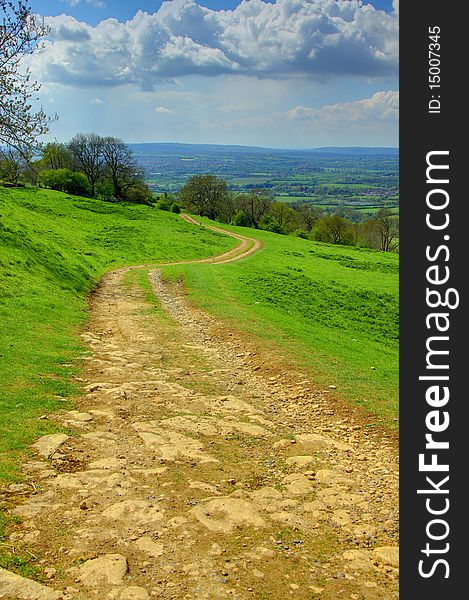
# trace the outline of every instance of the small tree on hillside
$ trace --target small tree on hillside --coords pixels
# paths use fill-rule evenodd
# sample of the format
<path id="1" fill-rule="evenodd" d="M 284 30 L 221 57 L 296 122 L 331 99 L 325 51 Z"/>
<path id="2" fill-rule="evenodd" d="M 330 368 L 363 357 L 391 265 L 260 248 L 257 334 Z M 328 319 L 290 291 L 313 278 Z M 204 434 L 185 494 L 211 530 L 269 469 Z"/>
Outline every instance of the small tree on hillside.
<path id="1" fill-rule="evenodd" d="M 22 172 L 22 161 L 20 153 L 14 150 L 11 147 L 6 150 L 0 152 L 0 180 L 2 180 L 16 185 L 18 182 Z"/>
<path id="2" fill-rule="evenodd" d="M 250 217 L 242 210 L 238 210 L 231 221 L 232 224 L 237 226 L 248 227 L 252 227 L 252 221 Z"/>
<path id="3" fill-rule="evenodd" d="M 394 251 L 398 248 L 399 222 L 398 217 L 394 216 L 391 210 L 386 208 L 382 208 L 376 212 L 374 221 L 375 221 L 379 239 L 379 250 L 387 252 Z"/>
<path id="4" fill-rule="evenodd" d="M 206 216 L 211 219 L 215 220 L 221 215 L 228 196 L 226 181 L 215 176 L 206 174 L 208 175 L 196 175 L 191 177 L 181 190 L 179 195 L 180 199 L 186 208 L 202 216 Z"/>
<path id="5" fill-rule="evenodd" d="M 351 244 L 354 238 L 353 225 L 351 222 L 338 215 L 334 214 L 323 218 L 318 221 L 314 229 L 314 236 L 316 240 L 336 244 Z"/>
<path id="6" fill-rule="evenodd" d="M 226 223 L 231 223 L 235 217 L 237 213 L 237 209 L 234 194 L 231 192 L 227 192 L 223 200 L 218 217 L 220 220 Z"/>
<path id="7" fill-rule="evenodd" d="M 244 212 L 250 219 L 254 228 L 258 229 L 262 217 L 267 213 L 273 202 L 272 196 L 270 192 L 265 190 L 254 190 L 250 193 L 237 196 L 236 201 L 238 208 Z"/>
<path id="8" fill-rule="evenodd" d="M 295 210 L 290 207 L 285 203 L 276 201 L 277 202 L 273 202 L 269 210 L 269 214 L 273 216 L 281 228 L 285 231 L 293 231 L 298 227 L 299 223 L 299 219 Z"/>
<path id="9" fill-rule="evenodd" d="M 52 169 L 56 170 L 61 169 L 73 169 L 75 161 L 74 156 L 70 149 L 64 144 L 63 144 L 56 141 L 49 143 L 43 148 L 41 161 L 39 166 L 44 169 Z"/>
<path id="10" fill-rule="evenodd" d="M 103 149 L 103 138 L 94 133 L 80 133 L 73 137 L 68 146 L 75 158 L 80 168 L 85 174 L 89 182 L 92 196 L 96 196 L 96 185 L 103 173 L 104 160 Z"/>
<path id="11" fill-rule="evenodd" d="M 315 224 L 323 215 L 323 211 L 319 208 L 310 206 L 309 204 L 303 203 L 297 207 L 296 211 L 298 216 L 300 228 L 308 232 L 312 230 Z"/>
<path id="12" fill-rule="evenodd" d="M 131 150 L 121 139 L 113 137 L 106 137 L 102 139 L 102 151 L 104 159 L 104 173 L 110 180 L 112 184 L 115 198 L 120 200 L 126 198 L 126 191 L 135 186 L 144 184 L 144 172 L 136 163 Z"/>
<path id="13" fill-rule="evenodd" d="M 32 106 L 32 101 L 40 87 L 37 83 L 31 80 L 30 72 L 22 66 L 24 57 L 34 52 L 38 45 L 40 38 L 47 34 L 48 30 L 43 21 L 32 15 L 29 2 L 21 0 L 16 1 L 0 0 L 0 145 L 12 147 L 26 157 L 30 150 L 35 144 L 38 137 L 48 132 L 50 121 L 42 109 L 34 113 Z"/>
<path id="14" fill-rule="evenodd" d="M 37 182 L 40 187 L 45 187 L 75 195 L 86 196 L 90 195 L 90 185 L 84 173 L 80 172 L 75 172 L 68 169 L 58 169 L 54 170 L 43 170 L 39 172 Z"/>
<path id="15" fill-rule="evenodd" d="M 261 219 L 259 224 L 259 228 L 268 231 L 279 234 L 286 235 L 287 231 L 286 228 L 277 221 L 276 217 L 269 213 L 266 213 Z"/>

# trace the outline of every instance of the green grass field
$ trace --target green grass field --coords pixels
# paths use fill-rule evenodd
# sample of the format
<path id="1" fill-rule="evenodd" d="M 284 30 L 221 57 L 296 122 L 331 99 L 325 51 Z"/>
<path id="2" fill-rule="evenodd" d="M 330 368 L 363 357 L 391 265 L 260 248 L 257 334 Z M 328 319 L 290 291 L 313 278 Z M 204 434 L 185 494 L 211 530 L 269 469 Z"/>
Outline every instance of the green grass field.
<path id="1" fill-rule="evenodd" d="M 82 354 L 78 335 L 87 315 L 85 298 L 105 272 L 126 265 L 198 258 L 221 253 L 236 244 L 233 239 L 186 223 L 179 216 L 144 206 L 114 204 L 68 196 L 62 193 L 31 188 L 7 189 L 0 187 L 0 481 L 14 480 L 18 474 L 17 468 L 19 455 L 35 437 L 53 431 L 52 425 L 38 416 L 68 404 L 63 400 L 78 392 L 71 377 L 78 372 L 78 359 Z"/>
<path id="2" fill-rule="evenodd" d="M 259 253 L 247 259 L 224 265 L 190 265 L 165 268 L 167 276 L 174 279 L 183 277 L 192 299 L 203 308 L 215 315 L 232 321 L 234 326 L 255 334 L 277 346 L 310 372 L 315 381 L 323 385 L 336 384 L 339 394 L 376 415 L 374 420 L 395 427 L 398 414 L 398 256 L 354 247 L 336 246 L 249 229 L 225 227 L 262 240 L 264 247 Z"/>
<path id="3" fill-rule="evenodd" d="M 67 405 L 67 399 L 78 393 L 72 377 L 78 372 L 82 352 L 78 335 L 86 319 L 86 297 L 106 271 L 125 265 L 191 259 L 217 254 L 233 246 L 235 242 L 231 238 L 188 224 L 175 215 L 148 207 L 106 203 L 33 188 L 0 189 L 0 481 L 14 480 L 18 475 L 18 458 L 35 437 L 54 431 L 49 421 L 38 419 L 41 415 Z M 256 255 L 236 263 L 220 265 L 191 265 L 165 268 L 169 276 L 183 276 L 194 301 L 214 314 L 234 321 L 234 325 L 264 338 L 305 368 L 322 384 L 336 384 L 340 394 L 370 411 L 387 424 L 393 423 L 397 416 L 398 346 L 397 256 L 350 247 L 333 246 L 244 228 L 228 228 L 262 240 L 264 248 Z"/>
<path id="4" fill-rule="evenodd" d="M 84 353 L 79 336 L 87 317 L 86 297 L 105 272 L 121 266 L 187 260 L 223 253 L 235 244 L 233 239 L 187 223 L 178 216 L 144 206 L 111 204 L 33 188 L 0 189 L 0 484 L 22 479 L 19 466 L 34 438 L 58 430 L 50 421 L 39 417 L 59 408 L 73 407 L 73 398 L 80 392 L 72 377 L 78 374 Z M 375 416 L 369 421 L 394 426 L 397 415 L 398 349 L 397 332 L 397 256 L 350 247 L 333 246 L 244 228 L 226 227 L 263 241 L 263 250 L 250 258 L 223 265 L 203 264 L 165 267 L 166 276 L 185 280 L 191 298 L 204 309 L 231 322 L 234 327 L 258 336 L 293 363 L 305 368 L 320 385 L 336 384 L 338 394 L 364 407 Z M 26 576 L 35 576 L 28 556 L 18 556 L 0 548 L 0 565 Z M 11 518 L 0 512 L 0 547 Z M 154 302 L 144 270 L 133 273 Z"/>

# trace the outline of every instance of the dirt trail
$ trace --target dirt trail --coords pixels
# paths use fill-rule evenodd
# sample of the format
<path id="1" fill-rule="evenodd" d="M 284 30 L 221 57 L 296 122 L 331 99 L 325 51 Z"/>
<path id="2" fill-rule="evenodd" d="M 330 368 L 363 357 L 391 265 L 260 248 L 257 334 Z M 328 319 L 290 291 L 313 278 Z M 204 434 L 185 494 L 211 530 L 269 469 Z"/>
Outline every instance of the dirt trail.
<path id="1" fill-rule="evenodd" d="M 259 240 L 252 238 L 214 226 L 204 225 L 203 226 L 209 229 L 229 236 L 240 241 L 240 244 L 234 248 L 220 255 L 214 257 L 210 257 L 193 261 L 187 261 L 193 263 L 206 263 L 221 264 L 248 257 L 262 248 L 262 244 Z M 193 218 L 186 214 L 181 214 L 182 218 L 189 223 L 200 226 L 201 224 Z"/>
<path id="2" fill-rule="evenodd" d="M 169 599 L 262 599 L 381 600 L 397 598 L 397 455 L 393 439 L 373 433 L 351 414 L 341 413 L 332 397 L 333 389 L 316 389 L 303 373 L 292 371 L 266 349 L 191 306 L 179 290 L 164 283 L 158 270 L 149 275 L 161 307 L 155 311 L 130 273 L 124 270 L 106 275 L 91 301 L 89 326 L 82 338 L 90 350 L 81 379 L 86 391 L 76 410 L 51 416 L 75 433 L 42 437 L 35 446 L 35 458 L 24 465 L 28 484 L 8 488 L 13 513 L 22 519 L 8 540 L 15 551 L 33 553 L 44 576 L 41 584 L 0 569 L 0 599 L 80 600 L 97 598 L 122 600 Z M 249 241 L 237 256 L 252 248 Z"/>

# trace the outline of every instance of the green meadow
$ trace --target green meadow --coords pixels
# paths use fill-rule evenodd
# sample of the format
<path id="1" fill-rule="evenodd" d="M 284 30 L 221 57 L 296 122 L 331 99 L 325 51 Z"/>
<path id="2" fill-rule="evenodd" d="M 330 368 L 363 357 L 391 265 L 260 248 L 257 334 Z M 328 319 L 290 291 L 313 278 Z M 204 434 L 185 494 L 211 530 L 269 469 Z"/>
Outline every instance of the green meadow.
<path id="1" fill-rule="evenodd" d="M 105 272 L 122 266 L 195 259 L 224 252 L 235 244 L 234 239 L 187 223 L 178 216 L 146 206 L 107 203 L 34 188 L 0 189 L 0 480 L 11 481 L 18 477 L 18 459 L 35 437 L 53 432 L 54 426 L 40 415 L 68 406 L 79 391 L 74 382 L 84 353 L 79 336 L 87 317 L 86 298 Z M 231 322 L 233 326 L 258 336 L 310 373 L 320 385 L 336 384 L 338 394 L 372 412 L 374 420 L 393 426 L 397 417 L 398 345 L 398 256 L 353 247 L 335 246 L 255 230 L 225 226 L 229 229 L 262 240 L 263 249 L 250 258 L 223 265 L 200 264 L 164 267 L 168 277 L 183 278 L 193 301 L 208 311 Z"/>
<path id="2" fill-rule="evenodd" d="M 83 356 L 79 335 L 87 316 L 86 297 L 106 271 L 128 265 L 194 259 L 224 252 L 235 244 L 234 239 L 188 224 L 176 215 L 145 206 L 116 204 L 69 196 L 63 193 L 32 188 L 7 189 L 0 187 L 0 482 L 17 478 L 18 456 L 36 437 L 53 432 L 53 426 L 46 420 L 38 419 L 41 415 L 67 405 L 67 400 L 79 391 L 72 381 L 79 368 L 79 358 Z"/>
<path id="3" fill-rule="evenodd" d="M 250 229 L 226 226 L 226 228 L 261 240 L 264 248 L 250 258 L 223 265 L 191 265 L 166 267 L 166 277 L 184 280 L 191 299 L 198 305 L 215 315 L 231 321 L 234 326 L 255 334 L 280 350 L 308 371 L 319 385 L 336 385 L 340 395 L 374 415 L 372 420 L 395 428 L 398 415 L 398 255 L 359 248 L 327 244 Z"/>

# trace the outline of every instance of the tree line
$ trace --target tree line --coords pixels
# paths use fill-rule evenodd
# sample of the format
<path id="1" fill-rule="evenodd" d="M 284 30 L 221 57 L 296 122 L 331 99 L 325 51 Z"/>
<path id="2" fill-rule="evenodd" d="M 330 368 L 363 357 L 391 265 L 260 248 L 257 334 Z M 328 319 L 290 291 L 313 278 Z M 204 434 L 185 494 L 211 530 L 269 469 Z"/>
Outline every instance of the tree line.
<path id="1" fill-rule="evenodd" d="M 347 217 L 347 211 L 328 214 L 322 209 L 307 203 L 288 204 L 275 200 L 269 189 L 254 189 L 247 193 L 234 193 L 230 192 L 226 181 L 213 175 L 195 175 L 188 180 L 177 196 L 179 203 L 189 211 L 211 219 L 235 225 L 265 230 L 286 235 L 290 234 L 309 239 L 335 244 L 357 245 L 389 252 L 398 250 L 399 238 L 399 219 L 389 208 L 380 208 L 370 219 L 355 221 Z M 160 204 L 161 208 L 169 209 L 171 201 L 164 199 Z"/>
<path id="2" fill-rule="evenodd" d="M 95 197 L 105 200 L 126 201 L 150 204 L 152 200 L 152 195 L 145 181 L 144 171 L 137 163 L 130 148 L 121 139 L 114 137 L 103 137 L 93 133 L 79 133 L 67 144 L 52 142 L 44 145 L 35 159 L 29 159 L 11 147 L 3 151 L 0 160 L 0 178 L 15 184 L 22 180 L 35 185 L 82 196 Z"/>
<path id="3" fill-rule="evenodd" d="M 36 111 L 33 107 L 35 97 L 41 85 L 32 80 L 30 72 L 25 66 L 25 58 L 41 47 L 42 39 L 50 32 L 43 19 L 33 14 L 30 2 L 26 0 L 0 0 L 0 180 L 16 184 L 22 179 L 38 185 L 79 195 L 146 203 L 151 202 L 151 194 L 145 182 L 143 170 L 137 165 L 130 150 L 121 139 L 113 137 L 101 137 L 94 133 L 78 133 L 67 145 L 54 142 L 40 147 L 37 139 L 48 133 L 50 123 L 58 117 L 48 117 L 42 109 Z"/>

